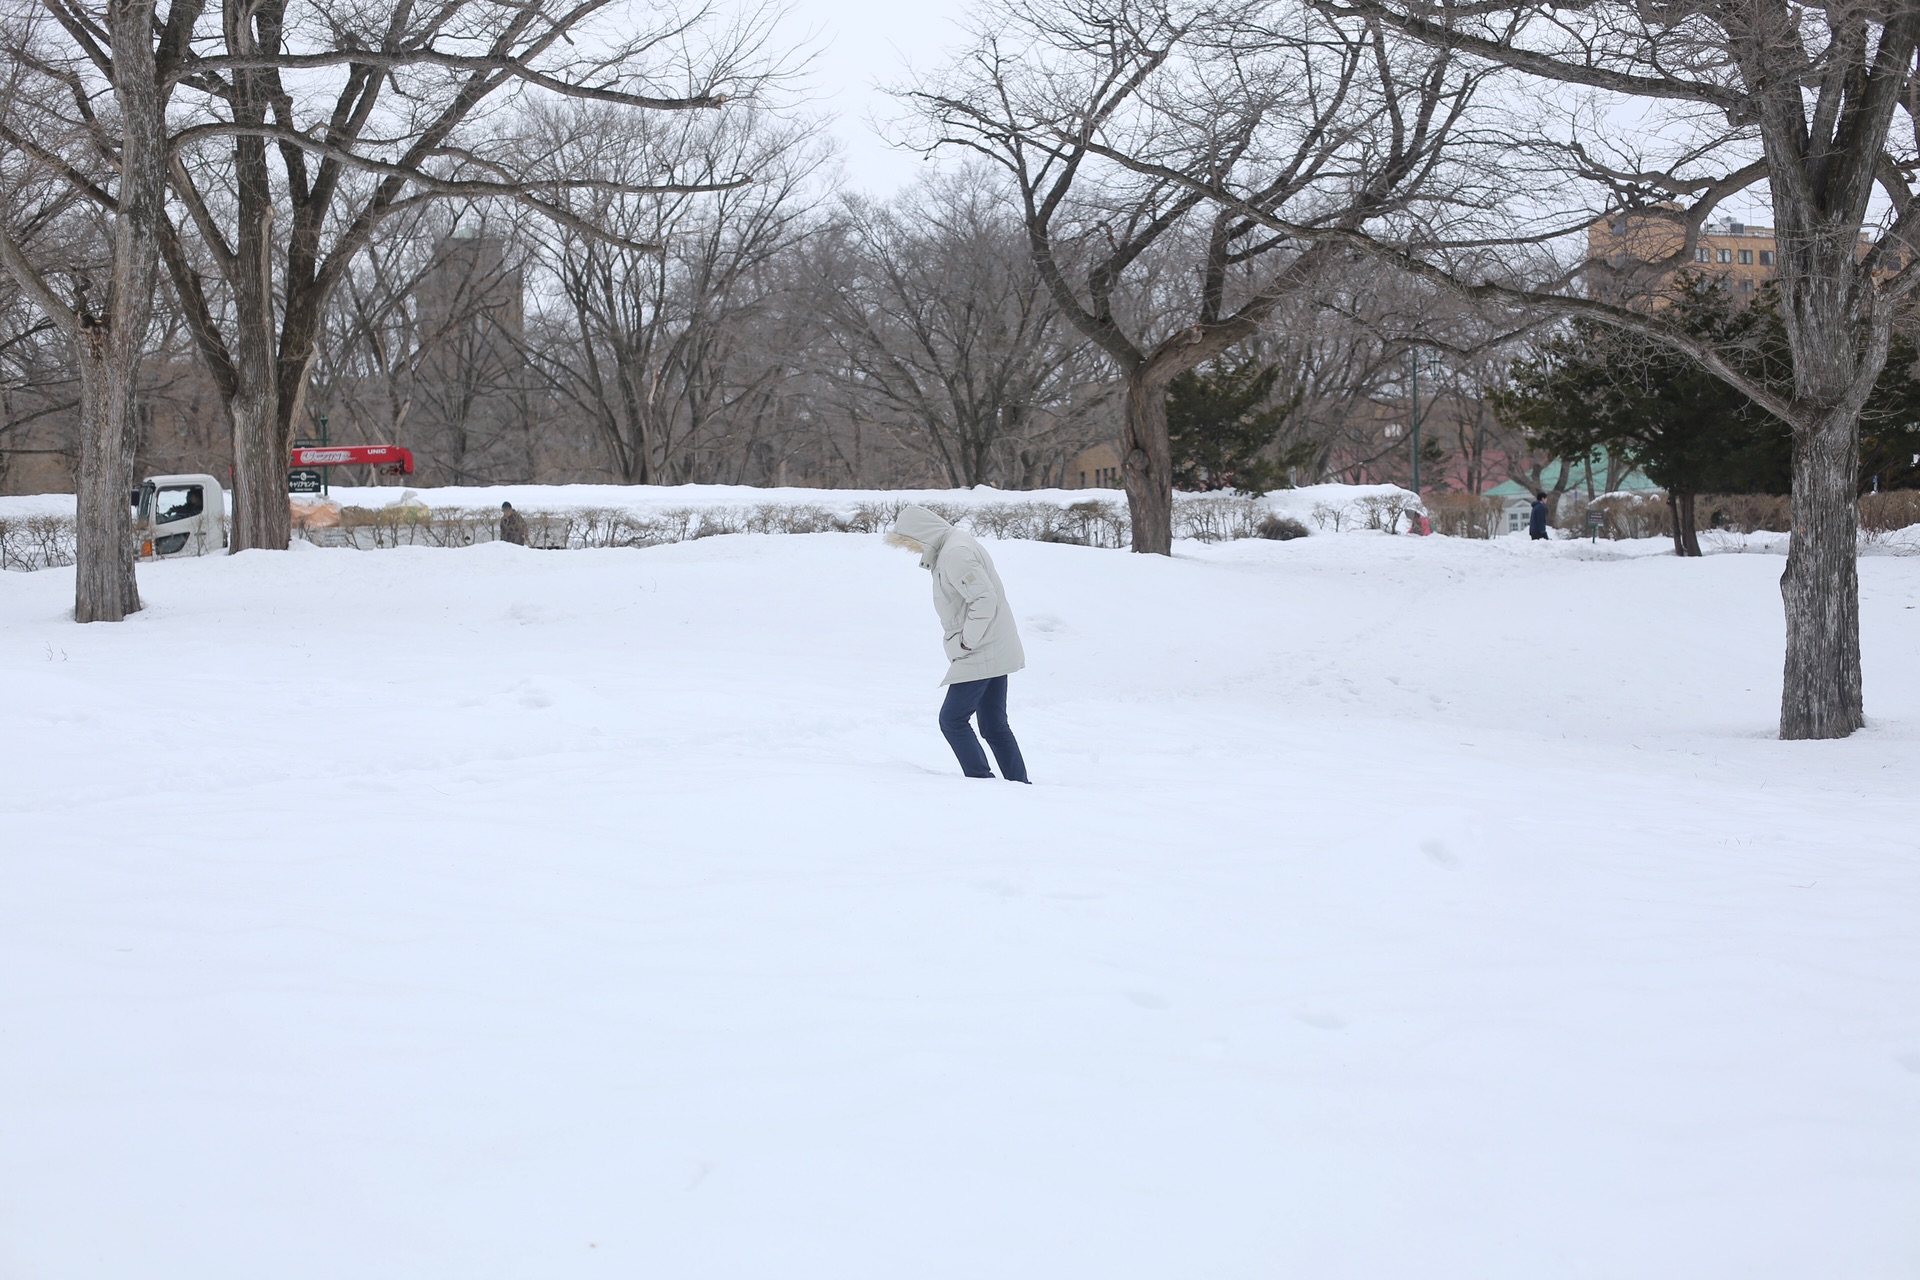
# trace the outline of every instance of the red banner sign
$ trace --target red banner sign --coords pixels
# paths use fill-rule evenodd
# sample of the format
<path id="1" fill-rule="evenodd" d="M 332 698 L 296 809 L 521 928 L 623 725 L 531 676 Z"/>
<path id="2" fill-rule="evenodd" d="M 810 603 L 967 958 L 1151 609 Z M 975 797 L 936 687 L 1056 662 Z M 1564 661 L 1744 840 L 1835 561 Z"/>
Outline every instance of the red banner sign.
<path id="1" fill-rule="evenodd" d="M 319 467 L 349 465 L 371 465 L 380 467 L 389 474 L 413 474 L 414 460 L 410 450 L 396 446 L 364 445 L 360 446 L 335 446 L 294 448 L 291 454 L 291 467 Z"/>

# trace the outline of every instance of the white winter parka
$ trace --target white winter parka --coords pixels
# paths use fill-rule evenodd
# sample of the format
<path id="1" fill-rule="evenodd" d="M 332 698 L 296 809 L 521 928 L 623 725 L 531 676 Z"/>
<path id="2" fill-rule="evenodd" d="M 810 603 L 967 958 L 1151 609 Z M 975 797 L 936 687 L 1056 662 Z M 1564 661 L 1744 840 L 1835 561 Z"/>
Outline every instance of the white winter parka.
<path id="1" fill-rule="evenodd" d="M 986 679 L 1013 673 L 1024 668 L 1024 650 L 999 576 L 987 551 L 972 537 L 925 508 L 909 505 L 901 510 L 892 533 L 922 547 L 921 566 L 931 571 L 933 601 L 942 626 L 946 653 L 951 663 L 942 685 Z"/>

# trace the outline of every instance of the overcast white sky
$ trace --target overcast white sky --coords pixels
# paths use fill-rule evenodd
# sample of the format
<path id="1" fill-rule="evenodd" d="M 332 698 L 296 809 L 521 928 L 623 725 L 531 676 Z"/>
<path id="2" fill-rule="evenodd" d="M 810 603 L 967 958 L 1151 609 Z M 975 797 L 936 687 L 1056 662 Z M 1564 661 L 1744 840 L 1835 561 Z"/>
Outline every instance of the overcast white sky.
<path id="1" fill-rule="evenodd" d="M 808 78 L 810 106 L 835 117 L 832 131 L 840 144 L 849 186 L 883 196 L 912 180 L 924 163 L 912 154 L 891 149 L 869 125 L 869 117 L 897 115 L 898 105 L 878 87 L 905 79 L 909 66 L 931 69 L 941 65 L 964 39 L 959 20 L 966 7 L 962 0 L 791 0 L 784 31 L 791 37 L 810 37 L 818 53 Z"/>
<path id="2" fill-rule="evenodd" d="M 931 70 L 946 64 L 967 40 L 962 24 L 971 0 L 785 0 L 788 9 L 779 31 L 785 40 L 805 43 L 816 52 L 805 80 L 807 108 L 833 119 L 829 130 L 838 142 L 848 187 L 885 197 L 908 183 L 928 165 L 913 153 L 892 149 L 873 127 L 873 120 L 899 116 L 900 105 L 880 88 L 907 80 L 910 67 Z M 1723 212 L 1761 226 L 1770 221 L 1764 188 L 1757 187 L 1723 205 Z"/>

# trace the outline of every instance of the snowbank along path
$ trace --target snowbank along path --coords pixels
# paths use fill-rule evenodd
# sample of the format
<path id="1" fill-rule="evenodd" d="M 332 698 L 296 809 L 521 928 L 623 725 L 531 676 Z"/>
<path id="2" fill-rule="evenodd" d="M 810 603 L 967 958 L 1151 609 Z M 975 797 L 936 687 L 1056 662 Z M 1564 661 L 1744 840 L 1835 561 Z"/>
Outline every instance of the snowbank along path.
<path id="1" fill-rule="evenodd" d="M 819 1276 L 833 1280 L 1129 1278 L 1875 1280 L 1920 1276 L 1920 872 L 1913 779 L 1920 760 L 1920 558 L 1862 562 L 1870 729 L 1841 744 L 1774 742 L 1781 642 L 1775 556 L 1578 561 L 1575 548 L 1360 535 L 1186 549 L 1170 560 L 1027 542 L 993 546 L 1031 654 L 1012 701 L 1036 787 L 961 780 L 933 724 L 941 659 L 924 574 L 873 536 L 720 537 L 641 551 L 295 551 L 141 567 L 145 612 L 120 627 L 70 625 L 70 570 L 0 579 L 0 721 L 9 749 L 0 800 L 0 1275 L 28 1280 Z"/>

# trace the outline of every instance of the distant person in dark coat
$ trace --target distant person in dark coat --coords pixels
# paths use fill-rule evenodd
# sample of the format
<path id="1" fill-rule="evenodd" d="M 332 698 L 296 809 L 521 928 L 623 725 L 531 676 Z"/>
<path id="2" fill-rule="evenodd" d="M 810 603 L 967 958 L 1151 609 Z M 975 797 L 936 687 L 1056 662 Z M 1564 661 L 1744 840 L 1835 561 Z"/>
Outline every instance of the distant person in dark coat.
<path id="1" fill-rule="evenodd" d="M 525 520 L 512 506 L 510 502 L 503 502 L 501 506 L 502 514 L 499 523 L 498 536 L 501 541 L 523 546 L 527 543 L 527 526 Z"/>
<path id="2" fill-rule="evenodd" d="M 1544 540 L 1548 539 L 1548 506 L 1543 493 L 1536 493 L 1531 504 L 1529 523 L 1529 533 L 1532 540 Z"/>

